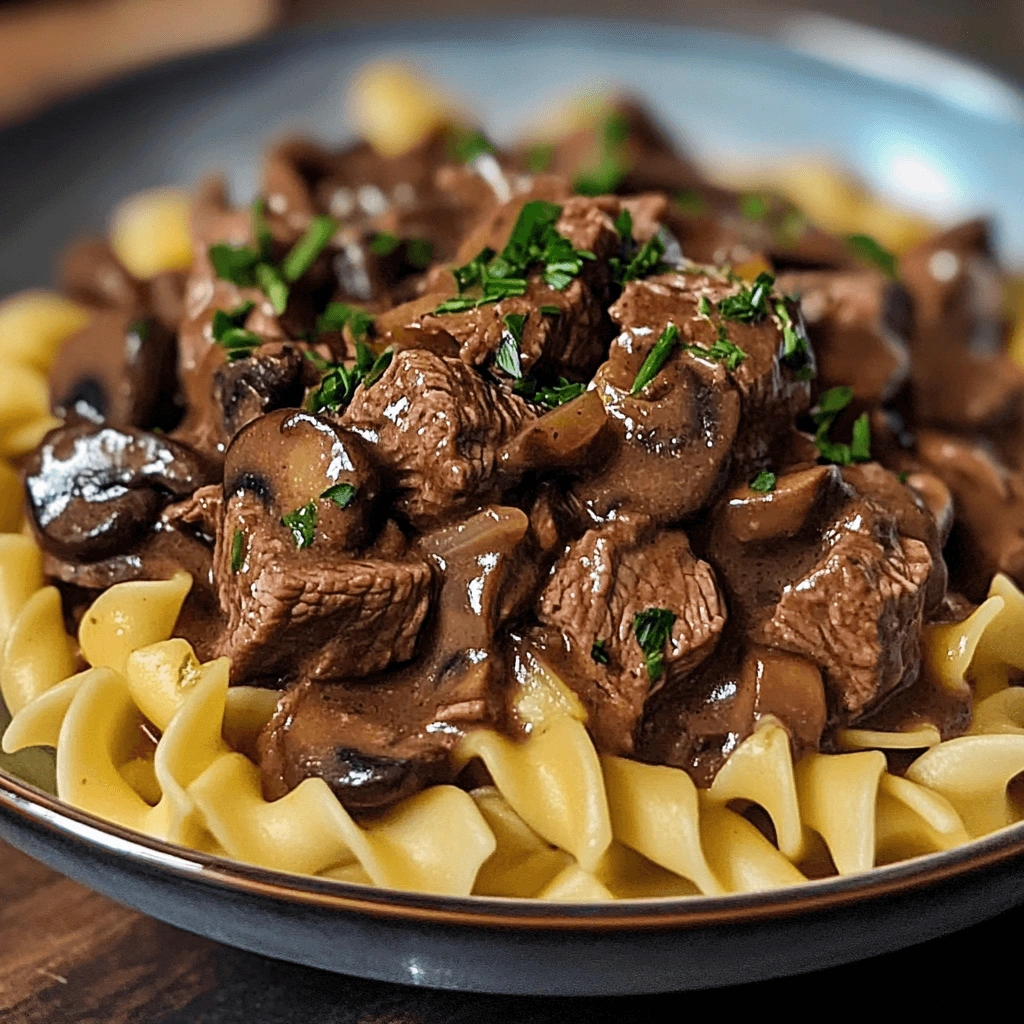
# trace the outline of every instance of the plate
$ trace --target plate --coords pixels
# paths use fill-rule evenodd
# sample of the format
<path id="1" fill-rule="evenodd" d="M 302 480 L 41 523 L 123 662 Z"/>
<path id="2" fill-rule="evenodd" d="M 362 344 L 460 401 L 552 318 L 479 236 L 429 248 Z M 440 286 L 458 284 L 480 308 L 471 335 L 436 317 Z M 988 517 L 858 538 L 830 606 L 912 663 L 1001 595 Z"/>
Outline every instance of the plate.
<path id="1" fill-rule="evenodd" d="M 795 154 L 831 154 L 883 194 L 946 220 L 983 210 L 996 216 L 1006 257 L 1024 259 L 1024 164 L 1019 160 L 1024 100 L 975 71 L 970 104 L 922 85 L 922 76 L 885 80 L 851 69 L 810 55 L 805 35 L 792 45 L 662 25 L 509 21 L 480 23 L 435 22 L 387 28 L 302 31 L 170 64 L 70 102 L 0 135 L 0 293 L 48 282 L 54 257 L 73 235 L 101 229 L 110 210 L 123 196 L 152 185 L 193 181 L 212 165 L 226 169 L 239 201 L 251 194 L 259 151 L 273 134 L 298 126 L 331 141 L 345 137 L 341 101 L 349 76 L 366 60 L 383 54 L 407 56 L 471 103 L 498 138 L 511 133 L 523 114 L 593 82 L 623 84 L 647 95 L 698 158 L 767 162 Z M 519 994 L 582 995 L 642 993 L 738 983 L 825 967 L 906 946 L 978 922 L 1024 900 L 1024 822 L 958 849 L 846 877 L 763 894 L 574 905 L 401 893 L 272 872 L 169 846 L 75 811 L 31 784 L 33 763 L 22 761 L 19 773 L 0 771 L 0 836 L 57 870 L 132 907 L 187 930 L 272 957 L 370 978 L 443 988 Z M 961 66 L 938 54 L 939 67 Z"/>

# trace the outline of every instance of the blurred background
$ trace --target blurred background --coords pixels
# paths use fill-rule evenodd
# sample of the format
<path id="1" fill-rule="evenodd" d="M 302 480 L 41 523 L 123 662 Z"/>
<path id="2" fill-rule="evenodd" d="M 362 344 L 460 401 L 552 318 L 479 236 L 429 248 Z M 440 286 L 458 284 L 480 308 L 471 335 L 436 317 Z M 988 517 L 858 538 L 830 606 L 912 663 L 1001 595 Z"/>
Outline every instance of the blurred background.
<path id="1" fill-rule="evenodd" d="M 897 57 L 882 33 L 899 33 L 971 58 L 1007 80 L 1024 80 L 1024 2 L 1017 0 L 821 0 L 806 3 L 732 0 L 727 9 L 694 0 L 589 0 L 381 0 L 373 4 L 340 0 L 0 0 L 0 124 L 20 120 L 57 99 L 150 63 L 259 36 L 282 26 L 352 23 L 413 18 L 527 15 L 648 18 L 732 29 L 756 35 L 781 35 L 802 48 L 864 67 L 866 62 L 893 75 L 942 74 L 942 69 L 922 53 L 917 67 L 913 51 L 901 49 Z M 854 21 L 867 31 L 855 32 L 837 27 L 835 17 Z M 960 71 L 954 85 L 961 93 L 973 87 Z"/>

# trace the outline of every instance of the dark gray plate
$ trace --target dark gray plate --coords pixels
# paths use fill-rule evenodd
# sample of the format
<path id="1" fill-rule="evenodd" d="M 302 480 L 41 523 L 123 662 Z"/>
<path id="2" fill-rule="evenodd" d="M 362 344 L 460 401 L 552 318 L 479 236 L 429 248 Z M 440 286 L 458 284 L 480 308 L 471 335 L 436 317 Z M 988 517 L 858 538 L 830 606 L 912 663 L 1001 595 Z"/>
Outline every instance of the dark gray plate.
<path id="1" fill-rule="evenodd" d="M 0 293 L 45 282 L 60 246 L 80 231 L 100 229 L 115 202 L 143 186 L 193 180 L 212 164 L 227 169 L 241 200 L 251 189 L 258 152 L 270 135 L 296 124 L 332 140 L 343 136 L 340 101 L 346 81 L 358 64 L 380 53 L 404 53 L 471 100 L 500 137 L 543 101 L 596 80 L 623 82 L 647 94 L 704 157 L 775 157 L 808 151 L 832 153 L 890 196 L 950 218 L 979 209 L 997 214 L 1008 254 L 1024 255 L 1024 173 L 1021 99 L 1002 85 L 952 62 L 974 91 L 950 90 L 949 62 L 934 91 L 917 84 L 894 85 L 822 62 L 782 46 L 664 25 L 518 22 L 445 24 L 295 34 L 170 65 L 72 102 L 0 135 Z M 980 921 L 1024 900 L 1024 824 L 953 851 L 850 877 L 762 895 L 569 906 L 475 898 L 455 899 L 397 893 L 263 871 L 160 844 L 82 814 L 0 770 L 0 836 L 74 879 L 173 924 L 259 953 L 360 976 L 438 987 L 526 994 L 617 994 L 721 985 L 810 970 L 898 948 Z M 14 763 L 23 778 L 38 778 L 39 757 Z"/>

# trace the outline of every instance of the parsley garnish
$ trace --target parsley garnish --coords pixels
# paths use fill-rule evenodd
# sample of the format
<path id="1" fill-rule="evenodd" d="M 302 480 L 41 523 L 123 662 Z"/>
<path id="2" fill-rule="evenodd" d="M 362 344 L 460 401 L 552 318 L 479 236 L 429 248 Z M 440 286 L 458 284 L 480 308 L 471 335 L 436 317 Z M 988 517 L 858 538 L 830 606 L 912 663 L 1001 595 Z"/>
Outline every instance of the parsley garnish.
<path id="1" fill-rule="evenodd" d="M 875 267 L 894 280 L 898 275 L 898 261 L 894 254 L 882 246 L 871 236 L 864 234 L 852 234 L 847 236 L 847 245 L 857 258 Z"/>
<path id="2" fill-rule="evenodd" d="M 253 234 L 257 244 L 260 258 L 265 261 L 270 261 L 273 236 L 266 219 L 265 202 L 262 197 L 256 199 L 253 204 L 252 211 Z"/>
<path id="3" fill-rule="evenodd" d="M 708 205 L 703 195 L 695 189 L 686 189 L 676 193 L 673 200 L 674 205 L 680 210 L 685 213 L 696 215 L 707 211 Z"/>
<path id="4" fill-rule="evenodd" d="M 406 262 L 415 269 L 424 270 L 431 264 L 433 257 L 433 246 L 430 241 L 420 238 L 412 238 L 407 241 L 405 257 Z"/>
<path id="5" fill-rule="evenodd" d="M 262 345 L 263 340 L 258 334 L 245 329 L 241 326 L 255 305 L 251 301 L 242 304 L 232 311 L 216 310 L 211 323 L 211 333 L 215 342 L 226 350 L 226 359 L 231 362 L 250 357 L 255 349 Z"/>
<path id="6" fill-rule="evenodd" d="M 347 508 L 351 503 L 357 492 L 357 488 L 350 483 L 340 483 L 327 488 L 320 496 L 321 498 L 331 500 L 341 509 Z"/>
<path id="7" fill-rule="evenodd" d="M 609 261 L 613 278 L 620 286 L 630 281 L 639 279 L 663 270 L 661 260 L 666 250 L 665 242 L 660 233 L 638 248 L 632 233 L 633 227 L 632 217 L 628 209 L 623 208 L 613 224 L 623 243 L 621 256 L 612 257 Z"/>
<path id="8" fill-rule="evenodd" d="M 502 333 L 502 340 L 495 358 L 497 365 L 512 377 L 519 379 L 523 377 L 520 353 L 524 329 L 527 318 L 527 314 L 510 313 L 503 317 L 505 328 Z"/>
<path id="9" fill-rule="evenodd" d="M 390 348 L 377 357 L 365 343 L 356 340 L 357 357 L 353 366 L 348 368 L 343 364 L 328 363 L 309 351 L 304 354 L 320 369 L 326 371 L 318 387 L 311 392 L 307 401 L 307 406 L 313 413 L 325 409 L 335 412 L 349 404 L 359 383 L 368 388 L 375 383 L 389 366 L 394 354 Z"/>
<path id="10" fill-rule="evenodd" d="M 365 388 L 370 388 L 377 382 L 390 365 L 392 361 L 394 353 L 392 349 L 387 349 L 378 356 L 369 369 L 365 373 L 362 383 Z"/>
<path id="11" fill-rule="evenodd" d="M 439 314 L 464 311 L 481 305 L 524 294 L 528 283 L 525 275 L 529 267 L 537 262 L 543 265 L 543 280 L 552 288 L 563 291 L 581 271 L 585 259 L 595 259 L 592 253 L 574 248 L 569 240 L 558 233 L 554 227 L 562 211 L 561 206 L 541 200 L 536 200 L 523 205 L 505 248 L 498 254 L 486 247 L 470 262 L 452 270 L 460 295 L 443 303 L 434 311 Z M 480 296 L 470 296 L 465 292 L 479 290 Z"/>
<path id="12" fill-rule="evenodd" d="M 574 182 L 574 190 L 581 195 L 596 196 L 613 192 L 622 182 L 628 172 L 628 164 L 623 149 L 630 132 L 630 126 L 627 118 L 620 112 L 614 111 L 606 117 L 602 127 L 600 153 L 596 163 L 589 169 L 579 173 Z"/>
<path id="13" fill-rule="evenodd" d="M 853 400 L 853 389 L 847 386 L 837 386 L 828 390 L 821 395 L 816 406 L 810 413 L 816 428 L 814 441 L 820 455 L 824 460 L 840 465 L 848 465 L 852 462 L 870 461 L 871 457 L 870 448 L 871 438 L 869 417 L 866 411 L 854 421 L 851 444 L 831 441 L 828 435 L 837 417 Z"/>
<path id="14" fill-rule="evenodd" d="M 598 639 L 593 642 L 590 654 L 593 661 L 598 664 L 607 665 L 610 663 L 610 657 L 606 648 L 607 641 L 603 639 Z"/>
<path id="15" fill-rule="evenodd" d="M 280 523 L 291 530 L 296 547 L 301 550 L 312 545 L 315 535 L 315 530 L 318 520 L 318 512 L 315 501 L 311 500 L 306 505 L 283 516 Z"/>
<path id="16" fill-rule="evenodd" d="M 636 377 L 630 390 L 630 394 L 635 395 L 641 392 L 643 388 L 653 380 L 667 361 L 673 349 L 679 341 L 680 333 L 678 327 L 670 322 L 661 334 L 658 340 L 645 359 Z"/>
<path id="17" fill-rule="evenodd" d="M 649 680 L 653 684 L 662 676 L 664 659 L 663 649 L 670 636 L 676 617 L 670 610 L 662 608 L 649 608 L 633 616 L 633 631 L 639 645 L 645 656 L 645 663 Z"/>
<path id="18" fill-rule="evenodd" d="M 540 313 L 546 315 L 552 315 L 556 316 L 561 315 L 562 311 L 561 307 L 557 305 L 542 305 L 538 308 Z"/>
<path id="19" fill-rule="evenodd" d="M 761 471 L 749 484 L 750 489 L 759 493 L 769 493 L 775 490 L 777 482 L 777 477 L 775 473 L 768 471 Z"/>
<path id="20" fill-rule="evenodd" d="M 278 316 L 286 311 L 289 296 L 289 286 L 281 277 L 277 269 L 268 263 L 258 263 L 254 269 L 256 283 L 267 297 Z"/>
<path id="21" fill-rule="evenodd" d="M 782 326 L 783 336 L 783 351 L 781 357 L 782 361 L 797 371 L 797 379 L 810 379 L 810 352 L 807 338 L 802 332 L 798 331 L 793 322 L 787 306 L 784 300 L 779 300 L 774 305 L 776 314 Z"/>
<path id="22" fill-rule="evenodd" d="M 697 306 L 697 311 L 699 316 L 710 319 L 712 308 L 711 302 L 706 295 L 700 295 Z"/>
<path id="23" fill-rule="evenodd" d="M 910 475 L 909 471 L 902 471 L 898 474 L 898 478 L 901 484 L 906 484 L 908 480 Z"/>
<path id="24" fill-rule="evenodd" d="M 752 193 L 741 196 L 739 205 L 742 215 L 748 219 L 759 221 L 765 219 L 768 214 L 770 206 L 768 199 L 764 196 L 756 193 Z"/>
<path id="25" fill-rule="evenodd" d="M 767 272 L 761 272 L 757 277 L 749 289 L 745 284 L 736 295 L 723 298 L 718 304 L 718 311 L 724 319 L 746 324 L 754 324 L 763 319 L 769 312 L 769 299 L 775 276 Z"/>
<path id="26" fill-rule="evenodd" d="M 370 243 L 369 248 L 372 254 L 379 257 L 386 257 L 392 254 L 401 244 L 401 239 L 397 236 L 388 232 L 378 232 L 373 238 Z"/>
<path id="27" fill-rule="evenodd" d="M 150 329 L 150 323 L 144 319 L 136 319 L 129 324 L 127 333 L 135 335 L 143 345 L 147 341 Z"/>
<path id="28" fill-rule="evenodd" d="M 516 381 L 512 390 L 517 394 L 544 406 L 549 409 L 553 409 L 570 401 L 582 395 L 586 389 L 585 385 L 581 383 L 571 383 L 565 377 L 560 377 L 556 386 L 552 387 L 542 387 L 535 381 L 529 378 L 522 378 Z"/>
<path id="29" fill-rule="evenodd" d="M 325 215 L 317 215 L 312 220 L 303 235 L 296 242 L 281 262 L 280 271 L 284 279 L 291 283 L 298 281 L 310 268 L 338 229 L 338 223 L 332 217 Z"/>
<path id="30" fill-rule="evenodd" d="M 724 325 L 719 325 L 717 339 L 711 347 L 706 349 L 698 345 L 691 345 L 685 346 L 685 350 L 706 359 L 722 362 L 730 372 L 735 371 L 742 362 L 747 358 L 747 354 L 729 339 L 727 330 Z"/>
<path id="31" fill-rule="evenodd" d="M 244 535 L 242 529 L 236 529 L 233 536 L 230 565 L 232 574 L 237 574 L 242 567 L 244 560 Z"/>
<path id="32" fill-rule="evenodd" d="M 328 332 L 340 332 L 348 327 L 354 341 L 363 341 L 374 324 L 374 317 L 359 307 L 340 302 L 331 302 L 317 319 L 315 329 L 317 334 Z"/>
<path id="33" fill-rule="evenodd" d="M 447 148 L 449 157 L 456 162 L 467 163 L 484 154 L 492 154 L 496 152 L 495 147 L 479 129 L 460 127 L 451 130 Z"/>
<path id="34" fill-rule="evenodd" d="M 218 278 L 228 281 L 240 287 L 252 287 L 255 283 L 254 269 L 260 261 L 259 252 L 248 246 L 232 246 L 222 242 L 209 246 L 208 253 L 211 263 Z"/>
<path id="35" fill-rule="evenodd" d="M 615 219 L 614 224 L 615 229 L 619 236 L 624 240 L 632 240 L 633 232 L 632 216 L 628 208 L 623 208 Z"/>
<path id="36" fill-rule="evenodd" d="M 551 144 L 539 144 L 530 148 L 527 154 L 526 160 L 527 168 L 531 173 L 540 173 L 548 170 L 552 164 L 554 153 L 554 146 Z"/>

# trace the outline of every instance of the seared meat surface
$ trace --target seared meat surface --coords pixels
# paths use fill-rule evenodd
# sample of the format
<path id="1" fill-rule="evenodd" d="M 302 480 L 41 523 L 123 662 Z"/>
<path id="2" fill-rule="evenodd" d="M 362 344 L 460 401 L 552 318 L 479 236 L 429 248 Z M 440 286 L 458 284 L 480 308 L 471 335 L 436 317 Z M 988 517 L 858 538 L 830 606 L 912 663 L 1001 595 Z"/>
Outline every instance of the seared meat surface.
<path id="1" fill-rule="evenodd" d="M 267 798 L 281 797 L 308 777 L 323 777 L 349 810 L 372 814 L 436 782 L 467 784 L 452 754 L 468 730 L 486 725 L 516 739 L 535 727 L 520 705 L 530 667 L 584 721 L 599 752 L 683 767 L 703 787 L 765 717 L 787 728 L 794 755 L 834 747 L 836 730 L 853 724 L 894 729 L 929 721 L 950 737 L 969 727 L 970 695 L 942 691 L 923 666 L 924 630 L 966 617 L 999 571 L 1024 585 L 1024 373 L 1009 356 L 1001 277 L 985 224 L 976 221 L 938 233 L 895 257 L 817 228 L 781 196 L 740 194 L 708 182 L 639 104 L 619 100 L 578 118 L 562 138 L 500 151 L 476 130 L 445 121 L 397 157 L 360 141 L 338 152 L 295 138 L 270 150 L 255 204 L 235 207 L 218 178 L 201 185 L 192 204 L 192 269 L 136 280 L 105 242 L 88 238 L 70 248 L 60 268 L 64 291 L 89 309 L 88 323 L 63 345 L 49 373 L 52 411 L 65 420 L 22 460 L 30 523 L 71 619 L 89 597 L 118 582 L 190 572 L 194 582 L 177 628 L 203 658 L 230 657 L 232 681 L 279 690 L 277 710 L 256 744 Z"/>

